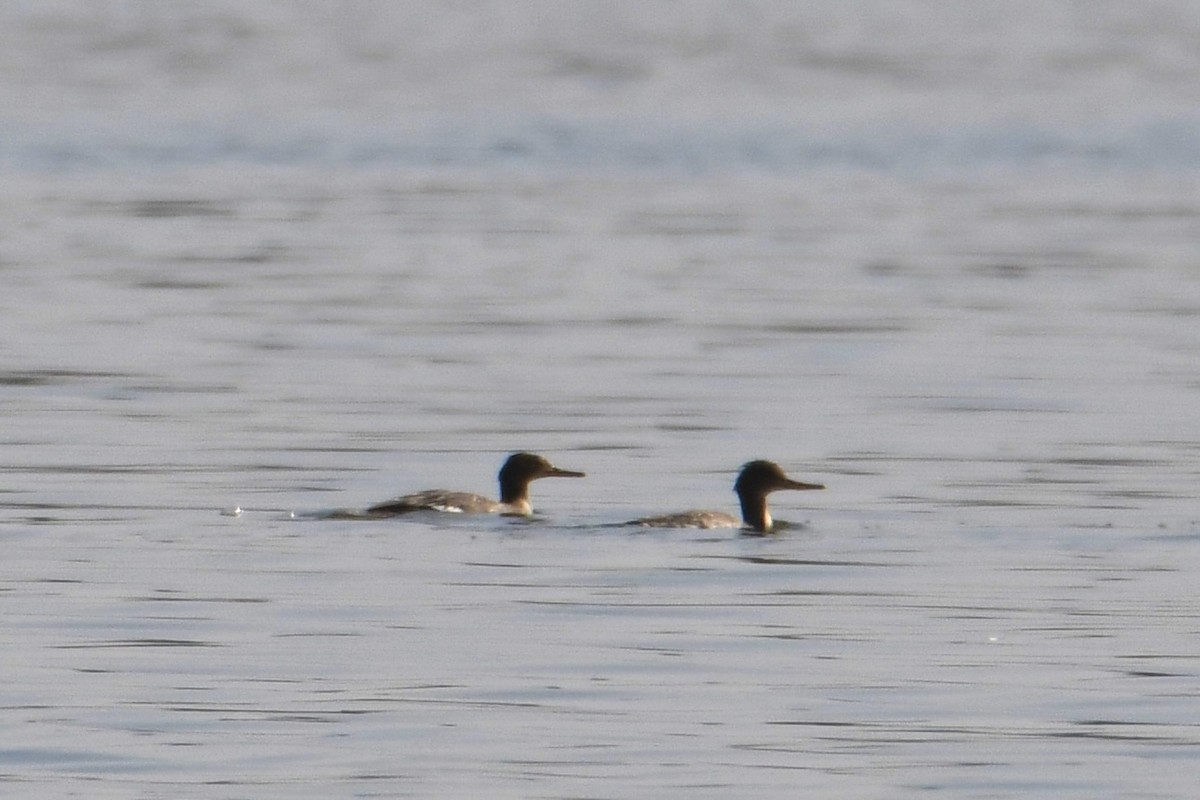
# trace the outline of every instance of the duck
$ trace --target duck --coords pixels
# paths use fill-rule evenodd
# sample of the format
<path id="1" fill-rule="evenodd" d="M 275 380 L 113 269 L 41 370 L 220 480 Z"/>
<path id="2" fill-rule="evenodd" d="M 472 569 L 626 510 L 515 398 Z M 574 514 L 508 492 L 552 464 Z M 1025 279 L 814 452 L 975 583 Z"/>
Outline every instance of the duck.
<path id="1" fill-rule="evenodd" d="M 500 497 L 498 501 L 474 493 L 436 489 L 427 490 L 405 495 L 366 508 L 365 517 L 383 518 L 421 511 L 431 511 L 470 514 L 495 514 L 507 516 L 530 516 L 534 512 L 529 499 L 529 484 L 534 480 L 547 477 L 586 477 L 584 472 L 562 469 L 555 466 L 543 456 L 526 452 L 520 452 L 509 455 L 498 473 Z"/>
<path id="2" fill-rule="evenodd" d="M 627 524 L 644 527 L 665 528 L 743 528 L 752 533 L 763 534 L 772 532 L 776 527 L 767 507 L 767 496 L 774 491 L 787 489 L 796 490 L 822 490 L 826 487 L 821 484 L 801 482 L 790 478 L 778 464 L 767 460 L 753 460 L 743 465 L 734 484 L 734 490 L 739 497 L 742 513 L 741 519 L 720 511 L 694 510 L 660 516 L 647 517 L 634 520 Z"/>

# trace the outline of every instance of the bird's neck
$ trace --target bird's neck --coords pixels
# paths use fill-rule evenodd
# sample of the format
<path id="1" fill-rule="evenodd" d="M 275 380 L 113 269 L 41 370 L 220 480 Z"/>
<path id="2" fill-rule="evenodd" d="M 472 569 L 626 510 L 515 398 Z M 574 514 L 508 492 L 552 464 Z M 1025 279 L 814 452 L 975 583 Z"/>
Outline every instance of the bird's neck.
<path id="1" fill-rule="evenodd" d="M 767 509 L 767 494 L 751 493 L 744 493 L 739 496 L 743 520 L 748 527 L 758 532 L 769 532 L 773 526 L 773 521 Z"/>
<path id="2" fill-rule="evenodd" d="M 515 516 L 528 516 L 532 514 L 532 507 L 528 500 L 524 499 L 514 502 L 504 503 L 505 509 L 503 512 L 504 515 Z"/>
<path id="3" fill-rule="evenodd" d="M 528 485 L 501 481 L 500 486 L 500 500 L 503 504 L 524 510 L 519 513 L 530 513 L 531 509 L 528 497 Z"/>

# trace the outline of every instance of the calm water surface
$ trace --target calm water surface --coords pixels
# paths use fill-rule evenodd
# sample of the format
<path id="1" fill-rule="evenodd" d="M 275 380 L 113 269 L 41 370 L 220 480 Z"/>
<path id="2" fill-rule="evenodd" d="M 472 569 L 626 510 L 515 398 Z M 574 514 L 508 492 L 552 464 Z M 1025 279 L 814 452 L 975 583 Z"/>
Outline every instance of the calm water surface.
<path id="1" fill-rule="evenodd" d="M 548 16 L 540 27 L 454 16 L 410 30 L 385 6 L 362 5 L 340 28 L 254 4 L 157 14 L 135 2 L 7 14 L 8 71 L 31 77 L 0 151 L 0 405 L 2 412 L 0 777 L 6 798 L 495 797 L 1187 798 L 1200 760 L 1200 509 L 1198 157 L 1184 98 L 1199 76 L 1190 5 L 1163 3 L 1152 23 L 1103 4 L 1083 27 L 1034 2 L 1047 25 L 1003 29 L 1016 53 L 992 47 L 985 20 L 944 18 L 928 3 L 902 23 L 875 7 L 864 29 L 831 6 L 803 18 L 766 3 L 747 21 L 715 4 L 684 28 L 658 16 Z M 318 520 L 308 512 L 367 505 L 405 491 L 441 486 L 490 493 L 506 452 L 534 449 L 589 478 L 534 484 L 535 519 Z M 700 507 L 733 511 L 736 467 L 762 456 L 828 491 L 774 496 L 773 514 L 794 524 L 776 537 L 619 528 L 634 516 Z M 248 126 L 239 77 L 248 60 L 264 69 L 260 91 L 303 112 Z M 738 123 L 703 115 L 724 92 L 770 103 L 785 111 Z M 377 88 L 384 77 L 404 89 L 416 122 L 378 124 L 373 115 L 393 101 Z M 459 108 L 504 88 L 510 114 L 488 121 Z M 380 29 L 421 41 L 441 29 L 447 51 L 389 49 Z M 204 126 L 171 86 L 227 112 Z M 1129 118 L 1103 117 L 1087 99 L 1121 97 Z M 305 71 L 315 41 L 325 43 L 329 71 Z M 41 113 L 47 95 L 73 113 Z"/>

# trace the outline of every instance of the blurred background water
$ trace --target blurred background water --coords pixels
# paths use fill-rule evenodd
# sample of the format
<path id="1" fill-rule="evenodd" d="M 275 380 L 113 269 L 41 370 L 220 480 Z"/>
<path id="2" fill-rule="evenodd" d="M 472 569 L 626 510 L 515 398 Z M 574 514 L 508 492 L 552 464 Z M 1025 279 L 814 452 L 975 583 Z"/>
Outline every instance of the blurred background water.
<path id="1" fill-rule="evenodd" d="M 1200 348 L 1200 7 L 1178 0 L 1140 4 L 1027 1 L 992 7 L 946 2 L 685 3 L 175 3 L 57 0 L 0 7 L 0 437 L 1 640 L 5 654 L 0 776 L 10 797 L 795 797 L 1186 797 L 1200 753 L 1197 602 Z M 491 493 L 504 453 L 534 449 L 589 478 L 534 484 L 535 520 L 297 521 L 290 513 L 361 505 L 437 485 Z M 764 539 L 724 531 L 632 531 L 611 525 L 647 513 L 703 507 L 734 511 L 734 471 L 749 458 L 769 458 L 828 491 L 774 497 L 774 516 L 804 525 Z"/>

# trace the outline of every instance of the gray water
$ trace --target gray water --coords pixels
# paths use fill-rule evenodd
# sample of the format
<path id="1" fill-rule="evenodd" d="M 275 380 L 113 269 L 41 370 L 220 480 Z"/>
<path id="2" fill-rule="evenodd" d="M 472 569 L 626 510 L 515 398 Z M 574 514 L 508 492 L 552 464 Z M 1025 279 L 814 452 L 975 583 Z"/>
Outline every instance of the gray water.
<path id="1" fill-rule="evenodd" d="M 10 5 L 0 12 L 4 116 L 0 124 L 0 437 L 1 778 L 5 798 L 497 797 L 1175 798 L 1191 796 L 1200 755 L 1200 509 L 1200 378 L 1199 14 L 1191 3 L 1008 4 L 994 10 L 937 2 L 665 7 L 523 2 L 473 5 L 354 3 L 323 10 L 269 3 L 60 2 Z M 534 484 L 535 519 L 315 520 L 325 508 L 359 508 L 406 491 L 442 486 L 491 494 L 506 452 L 537 450 L 588 478 Z M 734 511 L 733 474 L 750 458 L 769 458 L 827 491 L 773 496 L 773 515 L 794 524 L 772 537 L 616 526 L 639 515 L 700 508 Z"/>

